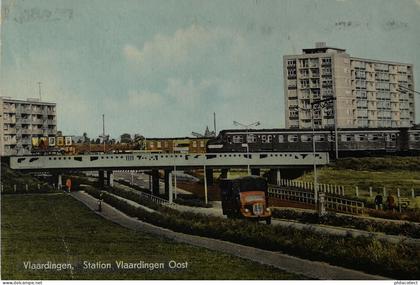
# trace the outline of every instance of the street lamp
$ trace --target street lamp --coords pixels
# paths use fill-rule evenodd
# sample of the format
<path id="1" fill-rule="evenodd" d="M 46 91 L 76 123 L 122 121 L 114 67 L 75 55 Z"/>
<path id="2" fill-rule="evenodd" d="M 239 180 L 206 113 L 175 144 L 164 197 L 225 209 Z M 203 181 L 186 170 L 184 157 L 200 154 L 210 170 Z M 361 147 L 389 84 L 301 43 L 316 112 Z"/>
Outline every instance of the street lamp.
<path id="1" fill-rule="evenodd" d="M 249 143 L 248 132 L 250 128 L 251 127 L 255 127 L 260 125 L 260 123 L 259 121 L 246 125 L 236 121 L 233 121 L 233 123 L 235 126 L 239 126 L 245 129 L 246 131 L 246 144 L 248 161 L 247 165 L 248 175 L 252 174 L 251 173 L 250 171 L 249 156 Z"/>

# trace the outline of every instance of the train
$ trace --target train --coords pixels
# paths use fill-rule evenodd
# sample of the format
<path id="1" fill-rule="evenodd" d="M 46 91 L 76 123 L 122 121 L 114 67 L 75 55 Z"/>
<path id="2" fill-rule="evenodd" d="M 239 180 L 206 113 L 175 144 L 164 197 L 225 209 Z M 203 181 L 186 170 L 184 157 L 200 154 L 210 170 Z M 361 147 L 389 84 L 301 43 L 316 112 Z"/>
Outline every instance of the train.
<path id="1" fill-rule="evenodd" d="M 98 153 L 121 153 L 140 152 L 163 153 L 221 153 L 244 152 L 313 152 L 313 145 L 312 138 L 315 137 L 315 147 L 317 152 L 329 152 L 331 159 L 335 157 L 336 146 L 334 129 L 317 129 L 313 131 L 306 129 L 251 129 L 245 130 L 235 129 L 221 130 L 216 137 L 193 138 L 189 137 L 175 138 L 146 138 L 140 143 L 97 144 L 75 143 L 70 136 L 32 138 L 32 154 L 38 155 L 55 154 L 72 155 Z M 420 126 L 410 128 L 342 129 L 338 129 L 338 148 L 340 157 L 386 155 L 420 155 Z"/>
<path id="2" fill-rule="evenodd" d="M 335 133 L 334 129 L 318 129 L 314 130 L 292 129 L 254 129 L 244 130 L 233 129 L 229 130 L 222 130 L 215 139 L 210 139 L 207 143 L 207 153 L 236 152 L 308 152 L 313 151 L 313 144 L 312 139 L 314 136 L 315 142 L 315 148 L 317 152 L 329 152 L 331 157 L 335 157 Z M 391 154 L 400 155 L 420 155 L 420 127 L 413 128 L 400 128 L 392 129 L 388 128 L 360 129 L 351 128 L 338 130 L 338 148 L 340 157 L 353 156 L 362 156 L 385 155 Z"/>

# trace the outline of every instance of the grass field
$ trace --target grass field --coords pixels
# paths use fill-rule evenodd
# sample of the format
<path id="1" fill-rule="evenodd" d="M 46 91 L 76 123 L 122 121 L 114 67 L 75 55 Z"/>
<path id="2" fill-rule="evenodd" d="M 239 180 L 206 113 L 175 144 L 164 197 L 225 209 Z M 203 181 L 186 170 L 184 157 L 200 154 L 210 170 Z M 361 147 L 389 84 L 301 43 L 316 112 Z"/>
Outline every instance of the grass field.
<path id="1" fill-rule="evenodd" d="M 127 229 L 101 218 L 69 196 L 62 194 L 35 194 L 31 195 L 1 195 L 2 217 L 1 223 L 2 237 L 2 279 L 162 279 L 301 279 L 302 277 L 267 266 L 227 255 L 200 248 L 177 243 Z M 162 262 L 166 264 L 165 269 L 151 271 L 147 269 L 139 270 L 116 270 L 112 271 L 82 270 L 83 261 L 97 262 L 97 261 L 114 263 L 117 259 L 129 262 Z M 35 263 L 45 263 L 49 261 L 59 263 L 70 263 L 76 266 L 73 270 L 52 271 L 30 270 L 25 269 L 23 264 L 26 260 Z M 188 269 L 168 269 L 167 262 L 171 260 L 181 262 L 188 261 Z"/>
<path id="2" fill-rule="evenodd" d="M 347 190 L 348 194 L 354 194 L 356 186 L 365 193 L 369 193 L 369 187 L 372 187 L 374 194 L 378 191 L 382 191 L 383 187 L 395 194 L 399 187 L 401 192 L 405 196 L 411 195 L 411 187 L 419 191 L 420 189 L 420 171 L 397 170 L 389 171 L 366 171 L 347 169 L 335 169 L 331 167 L 325 167 L 318 170 L 318 179 L 319 183 L 328 184 L 344 185 Z M 311 182 L 313 181 L 313 172 L 309 172 L 297 180 L 301 180 Z"/>

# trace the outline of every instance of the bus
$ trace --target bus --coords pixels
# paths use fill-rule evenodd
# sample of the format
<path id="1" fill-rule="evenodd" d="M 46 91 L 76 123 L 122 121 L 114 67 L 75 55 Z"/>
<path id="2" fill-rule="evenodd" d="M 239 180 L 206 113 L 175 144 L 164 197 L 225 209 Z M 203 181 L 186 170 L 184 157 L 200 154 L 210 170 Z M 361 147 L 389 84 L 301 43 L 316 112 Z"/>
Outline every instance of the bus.
<path id="1" fill-rule="evenodd" d="M 223 215 L 225 215 L 229 218 L 243 218 L 258 221 L 265 220 L 267 224 L 271 224 L 271 211 L 268 207 L 268 191 L 267 182 L 264 178 L 257 176 L 245 176 L 233 179 L 221 179 L 220 184 Z"/>

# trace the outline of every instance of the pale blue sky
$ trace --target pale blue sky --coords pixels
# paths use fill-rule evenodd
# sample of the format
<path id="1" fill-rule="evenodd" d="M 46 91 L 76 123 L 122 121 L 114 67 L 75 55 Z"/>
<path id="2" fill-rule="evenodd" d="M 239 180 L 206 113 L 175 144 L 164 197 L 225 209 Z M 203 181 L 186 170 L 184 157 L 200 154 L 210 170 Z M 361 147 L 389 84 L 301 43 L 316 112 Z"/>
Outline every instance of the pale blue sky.
<path id="1" fill-rule="evenodd" d="M 420 87 L 420 0 L 290 0 L 286 1 L 252 0 L 209 1 L 159 0 L 142 1 L 128 0 L 75 0 L 69 1 L 3 0 L 1 34 L 1 95 L 22 99 L 38 96 L 38 81 L 42 82 L 43 99 L 58 103 L 58 128 L 66 134 L 80 135 L 85 131 L 94 138 L 102 131 L 101 114 L 105 112 L 107 132 L 116 137 L 125 132 L 142 134 L 148 136 L 187 136 L 193 131 L 202 132 L 207 124 L 212 127 L 212 113 L 217 112 L 218 129 L 233 127 L 232 120 L 249 123 L 259 120 L 263 127 L 284 127 L 282 55 L 300 53 L 302 48 L 312 47 L 316 41 L 325 41 L 330 46 L 345 48 L 353 56 L 414 63 L 416 84 Z M 420 116 L 420 104 L 417 104 L 417 123 Z"/>

